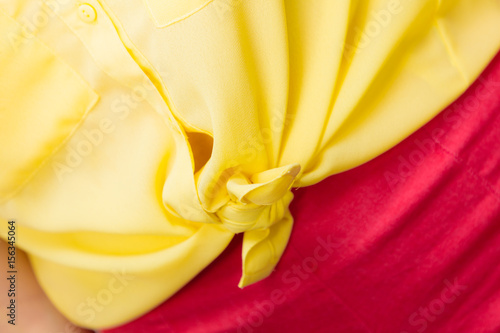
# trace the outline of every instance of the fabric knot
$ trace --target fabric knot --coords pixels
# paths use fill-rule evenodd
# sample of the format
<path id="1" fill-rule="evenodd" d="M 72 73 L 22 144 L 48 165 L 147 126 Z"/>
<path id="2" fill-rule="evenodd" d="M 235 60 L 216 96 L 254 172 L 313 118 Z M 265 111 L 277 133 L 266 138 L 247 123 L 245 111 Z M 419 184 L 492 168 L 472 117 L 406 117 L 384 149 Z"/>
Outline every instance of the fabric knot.
<path id="1" fill-rule="evenodd" d="M 264 230 L 283 219 L 286 213 L 293 196 L 290 190 L 292 185 L 300 171 L 300 164 L 292 164 L 285 166 L 267 170 L 253 175 L 249 178 L 240 173 L 234 175 L 229 178 L 226 185 L 229 196 L 231 200 L 217 210 L 216 214 L 225 228 L 230 231 L 235 233 L 239 233 L 252 230 Z"/>

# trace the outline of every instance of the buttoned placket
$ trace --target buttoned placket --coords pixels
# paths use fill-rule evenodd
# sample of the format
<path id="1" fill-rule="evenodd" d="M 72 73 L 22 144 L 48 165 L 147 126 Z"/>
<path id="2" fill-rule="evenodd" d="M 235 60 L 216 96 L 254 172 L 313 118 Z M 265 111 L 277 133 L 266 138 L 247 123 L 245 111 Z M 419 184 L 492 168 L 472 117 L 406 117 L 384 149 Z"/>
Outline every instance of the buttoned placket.
<path id="1" fill-rule="evenodd" d="M 146 81 L 148 88 L 148 95 L 146 99 L 166 121 L 174 131 L 174 137 L 177 146 L 176 159 L 190 160 L 189 152 L 190 148 L 186 137 L 170 108 L 168 92 L 161 93 L 155 88 L 162 85 L 159 78 L 151 78 L 158 82 L 155 86 L 145 72 L 155 71 L 151 66 L 146 66 L 147 59 L 141 58 L 140 53 L 128 39 L 119 22 L 107 8 L 105 3 L 94 0 L 61 8 L 56 13 L 82 41 L 98 65 L 110 76 L 131 89 L 135 89 Z M 255 208 L 253 214 L 247 210 L 241 212 L 237 211 L 241 206 L 229 206 L 219 212 L 224 227 L 230 232 L 245 232 L 243 247 L 243 275 L 238 286 L 242 287 L 257 281 L 261 275 L 268 275 L 275 266 L 284 249 L 285 243 L 272 240 L 270 234 L 270 226 L 276 223 L 281 223 L 281 231 L 282 237 L 289 237 L 292 225 L 292 219 L 287 209 L 289 203 L 293 196 L 288 191 L 300 168 L 296 165 L 285 167 L 296 171 L 290 172 L 286 171 L 277 177 L 276 186 L 283 188 L 277 184 L 286 183 L 285 189 L 288 194 L 274 198 L 273 205 L 265 205 Z M 200 203 L 195 199 L 195 207 L 189 207 L 194 211 L 200 212 L 205 217 Z M 262 213 L 266 210 L 263 217 L 254 221 L 249 220 L 256 213 Z M 243 225 L 227 217 L 235 217 L 235 211 L 237 216 L 244 220 Z M 197 196 L 194 182 L 192 197 Z M 288 175 L 292 178 L 289 183 Z M 175 174 L 174 178 L 181 175 Z M 165 189 L 170 187 L 165 184 Z M 186 216 L 186 220 L 192 220 Z M 254 226 L 257 230 L 251 230 Z"/>
<path id="2" fill-rule="evenodd" d="M 161 86 L 159 75 L 148 76 L 139 63 L 139 59 L 134 59 L 129 50 L 135 47 L 130 43 L 126 44 L 128 38 L 123 31 L 119 31 L 120 24 L 109 15 L 105 5 L 95 0 L 88 0 L 81 2 L 72 0 L 56 5 L 45 0 L 47 5 L 70 29 L 83 43 L 99 67 L 108 75 L 133 91 L 138 91 L 164 120 L 167 126 L 171 128 L 177 135 L 184 133 L 170 109 L 168 99 L 160 93 L 158 87 Z M 148 73 L 155 73 L 154 68 L 147 68 Z M 148 61 L 142 58 L 143 63 Z M 156 85 L 152 82 L 156 80 Z"/>

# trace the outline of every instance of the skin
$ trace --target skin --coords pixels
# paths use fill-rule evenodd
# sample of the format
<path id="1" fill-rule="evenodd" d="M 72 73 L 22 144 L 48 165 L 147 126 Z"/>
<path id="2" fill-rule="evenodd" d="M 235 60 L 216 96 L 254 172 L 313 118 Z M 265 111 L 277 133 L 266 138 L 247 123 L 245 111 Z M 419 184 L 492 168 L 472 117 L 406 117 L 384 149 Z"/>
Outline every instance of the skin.
<path id="1" fill-rule="evenodd" d="M 56 308 L 52 305 L 38 283 L 31 268 L 28 258 L 24 252 L 16 248 L 16 267 L 17 271 L 16 278 L 16 326 L 11 325 L 7 322 L 10 318 L 6 316 L 8 310 L 6 308 L 10 301 L 8 294 L 10 282 L 6 279 L 8 269 L 7 265 L 7 245 L 4 241 L 0 239 L 0 325 L 0 332 L 9 333 L 89 333 L 94 332 L 92 331 L 77 327 L 72 324 L 60 314 Z"/>

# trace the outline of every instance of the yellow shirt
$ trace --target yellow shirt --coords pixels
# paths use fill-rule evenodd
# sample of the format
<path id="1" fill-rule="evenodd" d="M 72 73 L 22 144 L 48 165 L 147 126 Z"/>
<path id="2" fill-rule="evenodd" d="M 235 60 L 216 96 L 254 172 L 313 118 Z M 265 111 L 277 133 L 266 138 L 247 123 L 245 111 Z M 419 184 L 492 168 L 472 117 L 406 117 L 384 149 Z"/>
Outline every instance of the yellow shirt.
<path id="1" fill-rule="evenodd" d="M 387 0 L 347 1 L 321 0 L 0 0 L 0 235 L 7 237 L 7 220 L 16 220 L 17 245 L 28 253 L 38 280 L 58 309 L 76 324 L 94 328 L 110 327 L 137 318 L 171 296 L 223 252 L 235 233 L 244 232 L 242 288 L 271 274 L 285 248 L 293 223 L 287 207 L 292 199 L 291 187 L 307 186 L 372 159 L 404 139 L 459 96 L 472 83 L 500 48 L 500 2 L 496 0 Z"/>

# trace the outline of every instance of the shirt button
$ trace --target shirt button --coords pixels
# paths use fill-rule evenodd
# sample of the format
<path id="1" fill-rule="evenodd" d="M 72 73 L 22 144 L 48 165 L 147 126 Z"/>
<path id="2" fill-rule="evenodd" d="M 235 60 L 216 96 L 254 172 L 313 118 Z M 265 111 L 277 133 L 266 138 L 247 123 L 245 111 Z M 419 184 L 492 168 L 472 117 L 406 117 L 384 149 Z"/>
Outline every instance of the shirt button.
<path id="1" fill-rule="evenodd" d="M 87 23 L 91 23 L 95 21 L 97 17 L 97 15 L 96 11 L 91 5 L 87 4 L 80 4 L 78 10 L 79 16 L 82 21 Z"/>

